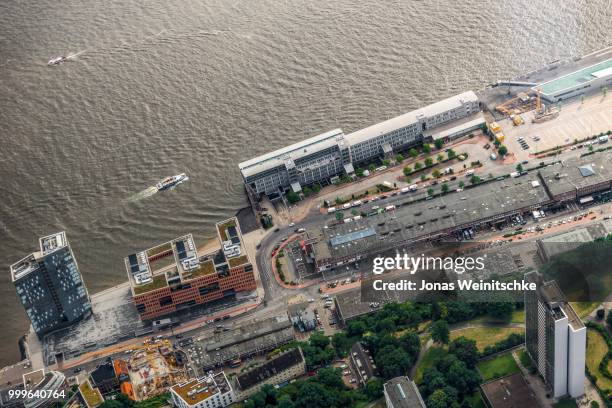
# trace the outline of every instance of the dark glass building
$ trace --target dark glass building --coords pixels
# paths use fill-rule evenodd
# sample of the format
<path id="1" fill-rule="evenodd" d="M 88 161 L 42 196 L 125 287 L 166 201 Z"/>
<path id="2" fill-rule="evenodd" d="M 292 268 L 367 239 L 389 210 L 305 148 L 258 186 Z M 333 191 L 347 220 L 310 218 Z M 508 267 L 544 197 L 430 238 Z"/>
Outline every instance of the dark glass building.
<path id="1" fill-rule="evenodd" d="M 40 251 L 31 254 L 11 266 L 11 277 L 21 301 L 30 320 L 35 333 L 40 338 L 52 331 L 66 327 L 79 320 L 91 314 L 91 302 L 75 259 L 64 232 L 60 232 L 40 239 Z"/>

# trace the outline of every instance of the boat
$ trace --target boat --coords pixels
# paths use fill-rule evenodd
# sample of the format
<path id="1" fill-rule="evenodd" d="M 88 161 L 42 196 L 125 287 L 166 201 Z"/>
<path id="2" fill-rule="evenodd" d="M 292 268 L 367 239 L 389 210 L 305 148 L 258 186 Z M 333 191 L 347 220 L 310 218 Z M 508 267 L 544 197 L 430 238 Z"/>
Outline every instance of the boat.
<path id="1" fill-rule="evenodd" d="M 54 65 L 58 65 L 64 62 L 68 61 L 68 57 L 64 56 L 60 56 L 60 57 L 53 58 L 48 61 L 48 65 L 50 66 Z"/>
<path id="2" fill-rule="evenodd" d="M 185 173 L 183 173 L 173 176 L 167 177 L 159 181 L 156 185 L 158 191 L 166 190 L 176 186 L 188 180 L 188 178 Z"/>

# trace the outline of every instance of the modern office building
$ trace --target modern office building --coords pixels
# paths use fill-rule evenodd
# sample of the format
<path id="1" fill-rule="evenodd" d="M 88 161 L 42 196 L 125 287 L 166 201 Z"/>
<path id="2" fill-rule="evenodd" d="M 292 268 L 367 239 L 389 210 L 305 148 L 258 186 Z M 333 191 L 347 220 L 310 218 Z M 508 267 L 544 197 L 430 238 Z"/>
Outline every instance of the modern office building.
<path id="1" fill-rule="evenodd" d="M 237 293 L 256 290 L 256 285 L 252 265 L 242 243 L 242 237 L 237 218 L 231 218 L 216 224 L 221 249 L 211 253 L 199 255 L 191 234 L 180 237 L 168 242 L 126 257 L 125 262 L 127 273 L 131 286 L 133 301 L 142 320 L 146 320 L 169 314 L 181 309 L 226 298 L 230 299 L 235 297 Z"/>
<path id="2" fill-rule="evenodd" d="M 568 395 L 574 398 L 584 394 L 586 343 L 587 329 L 566 299 L 555 281 L 544 282 L 542 276 L 536 272 L 532 272 L 525 275 L 525 280 L 529 282 L 535 282 L 537 286 L 537 291 L 525 291 L 526 331 L 526 348 L 552 394 L 556 398 Z"/>
<path id="3" fill-rule="evenodd" d="M 241 401 L 248 398 L 260 390 L 264 385 L 268 384 L 274 386 L 287 383 L 291 380 L 305 374 L 306 370 L 305 360 L 300 347 L 292 348 L 275 356 L 261 365 L 236 375 L 234 382 L 235 387 L 236 400 Z"/>
<path id="4" fill-rule="evenodd" d="M 599 89 L 605 86 L 612 87 L 612 58 L 598 63 L 573 72 L 543 83 L 535 87 L 535 91 L 538 87 L 541 91 L 542 97 L 550 102 L 554 103 L 584 94 L 590 91 Z"/>
<path id="5" fill-rule="evenodd" d="M 466 133 L 481 125 L 483 119 L 474 117 L 480 110 L 479 100 L 473 91 L 469 91 L 443 100 L 425 107 L 346 135 L 339 129 L 334 130 L 241 163 L 239 167 L 245 184 L 248 190 L 256 195 L 266 195 L 272 198 L 291 190 L 295 192 L 301 191 L 302 187 L 317 183 L 326 184 L 332 177 L 353 173 L 356 165 L 371 162 L 375 160 L 407 149 L 422 142 L 426 134 L 433 139 L 430 130 L 463 118 L 473 117 L 473 121 L 469 121 L 453 129 L 451 133 L 437 136 L 441 138 L 450 137 L 454 138 Z"/>
<path id="6" fill-rule="evenodd" d="M 426 408 L 426 406 L 415 383 L 406 376 L 401 376 L 390 380 L 384 384 L 384 393 L 386 405 L 387 408 Z"/>
<path id="7" fill-rule="evenodd" d="M 76 260 L 64 232 L 39 238 L 40 250 L 31 254 L 14 264 L 10 268 L 12 281 L 16 288 L 17 293 L 31 322 L 34 331 L 39 338 L 52 331 L 66 327 L 79 320 L 91 314 L 91 306 L 90 299 L 77 265 Z"/>
<path id="8" fill-rule="evenodd" d="M 172 403 L 176 408 L 219 408 L 226 407 L 237 401 L 233 390 L 227 378 L 223 372 L 215 373 L 210 372 L 202 377 L 192 379 L 174 386 L 170 388 Z"/>

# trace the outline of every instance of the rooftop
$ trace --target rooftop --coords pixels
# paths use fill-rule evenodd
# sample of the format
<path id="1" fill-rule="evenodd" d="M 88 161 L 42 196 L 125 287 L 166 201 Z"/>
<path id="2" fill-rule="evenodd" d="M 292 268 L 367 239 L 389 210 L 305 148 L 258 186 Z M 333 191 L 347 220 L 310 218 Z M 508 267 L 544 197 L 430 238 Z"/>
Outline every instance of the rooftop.
<path id="1" fill-rule="evenodd" d="M 13 282 L 26 276 L 39 268 L 38 262 L 42 257 L 69 245 L 64 231 L 39 238 L 39 243 L 40 251 L 32 253 L 15 263 L 11 265 L 10 269 L 11 271 L 11 277 Z"/>
<path id="2" fill-rule="evenodd" d="M 550 166 L 544 168 L 539 171 L 540 176 L 553 196 L 582 189 L 599 184 L 612 181 L 612 151 L 607 151 L 580 158 L 575 158 Z"/>
<path id="3" fill-rule="evenodd" d="M 502 408 L 531 407 L 536 408 L 540 406 L 533 392 L 527 384 L 521 373 L 515 374 L 487 382 L 481 385 L 481 390 L 485 398 L 490 404 L 491 408 Z"/>
<path id="4" fill-rule="evenodd" d="M 195 405 L 219 393 L 224 394 L 230 391 L 231 387 L 223 371 L 216 374 L 209 374 L 199 378 L 191 379 L 188 381 L 174 386 L 170 389 L 175 393 L 189 405 Z"/>
<path id="5" fill-rule="evenodd" d="M 242 246 L 242 237 L 237 219 L 233 217 L 216 224 L 217 233 L 222 248 L 220 254 L 209 254 L 199 255 L 192 234 L 188 234 L 145 250 L 130 255 L 125 258 L 126 269 L 132 289 L 134 295 L 139 295 L 172 285 L 218 272 L 216 264 L 228 263 L 232 268 L 250 262 L 248 257 Z M 214 262 L 217 256 L 221 257 L 221 262 Z"/>
<path id="6" fill-rule="evenodd" d="M 263 364 L 236 376 L 236 382 L 241 389 L 244 390 L 260 383 L 296 365 L 304 363 L 304 358 L 302 354 L 301 349 L 297 347 L 284 352 L 263 363 Z"/>
<path id="7" fill-rule="evenodd" d="M 79 385 L 79 389 L 80 393 L 88 408 L 94 408 L 102 404 L 104 400 L 100 392 L 97 388 L 93 388 L 88 380 Z"/>
<path id="8" fill-rule="evenodd" d="M 370 139 L 419 122 L 419 120 L 436 115 L 440 113 L 461 107 L 463 103 L 470 102 L 478 102 L 478 98 L 473 91 L 468 91 L 463 93 L 453 96 L 421 108 L 401 115 L 346 135 L 346 138 L 350 145 L 356 144 Z"/>
<path id="9" fill-rule="evenodd" d="M 284 164 L 289 160 L 294 160 L 320 150 L 338 144 L 336 139 L 344 136 L 342 129 L 334 129 L 334 130 L 318 135 L 280 149 L 273 151 L 243 162 L 238 165 L 244 177 L 246 177 Z"/>
<path id="10" fill-rule="evenodd" d="M 574 330 L 578 330 L 584 327 L 584 324 L 573 309 L 571 305 L 566 301 L 566 298 L 556 281 L 552 280 L 544 283 L 542 275 L 536 272 L 532 272 L 526 275 L 528 281 L 537 283 L 537 289 L 541 300 L 552 313 L 556 320 L 567 318 L 569 324 Z"/>
<path id="11" fill-rule="evenodd" d="M 386 396 L 392 403 L 394 408 L 413 408 L 426 407 L 415 383 L 407 377 L 403 376 L 401 377 L 397 377 L 390 380 L 384 384 L 384 391 Z"/>
<path id="12" fill-rule="evenodd" d="M 612 75 L 612 59 L 609 59 L 571 73 L 544 83 L 539 86 L 544 94 L 553 94 L 578 85 L 587 83 L 598 78 Z"/>

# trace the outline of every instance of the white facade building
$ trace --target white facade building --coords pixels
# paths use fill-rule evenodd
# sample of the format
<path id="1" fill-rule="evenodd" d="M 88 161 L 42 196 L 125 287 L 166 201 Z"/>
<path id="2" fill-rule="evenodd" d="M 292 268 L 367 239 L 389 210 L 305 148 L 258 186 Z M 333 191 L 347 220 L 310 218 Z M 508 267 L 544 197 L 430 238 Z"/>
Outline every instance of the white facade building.
<path id="1" fill-rule="evenodd" d="M 173 405 L 178 408 L 217 408 L 226 407 L 237 401 L 234 392 L 224 373 L 220 372 L 216 374 L 210 373 L 200 378 L 188 380 L 188 381 L 174 386 L 170 388 Z"/>

